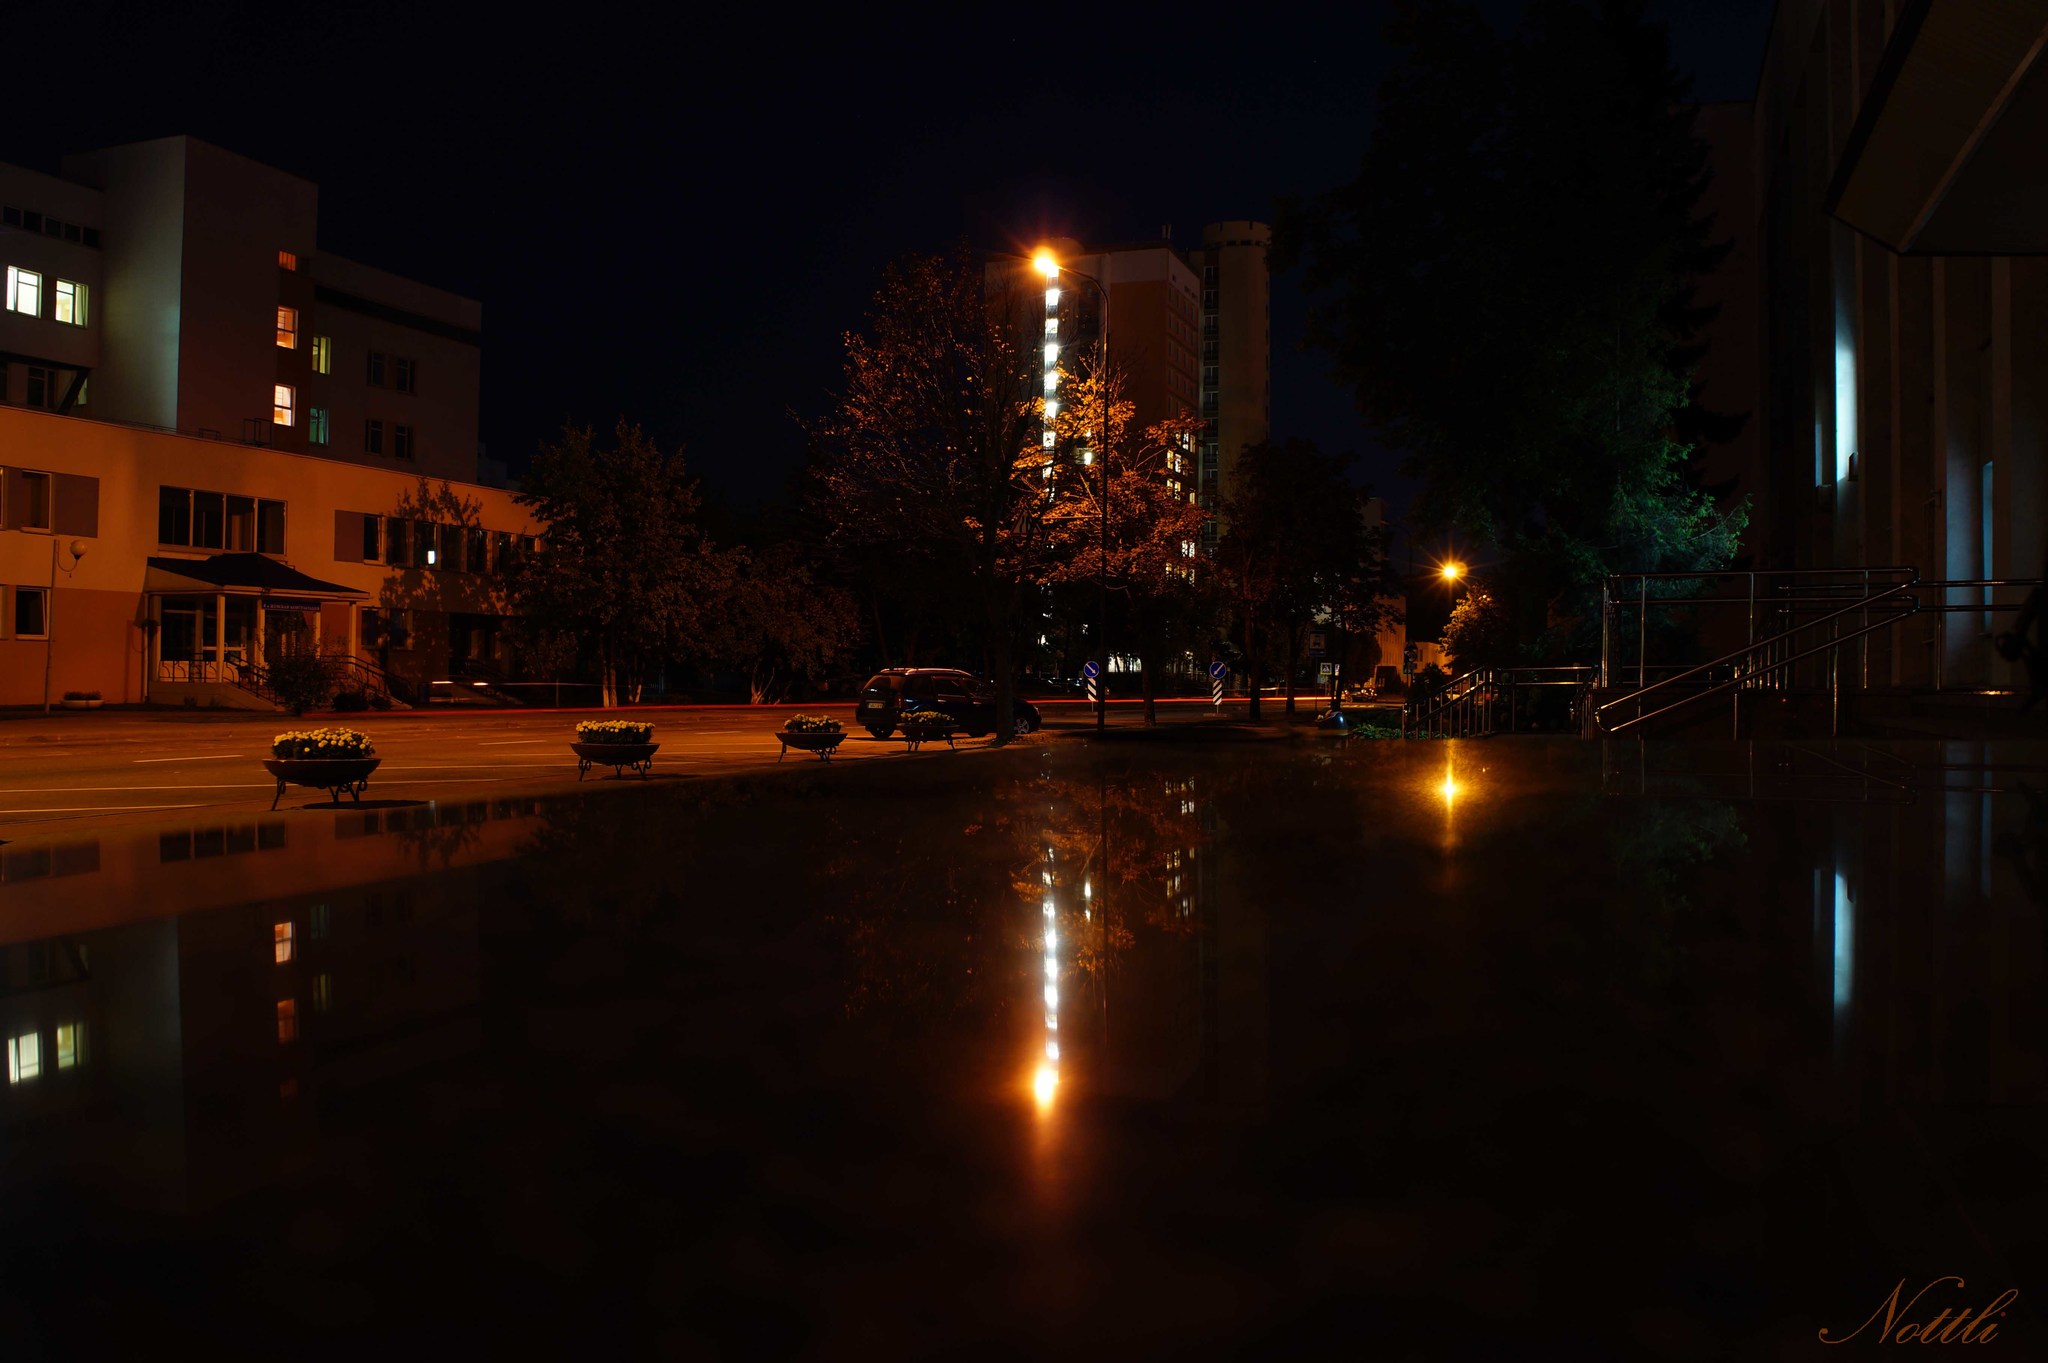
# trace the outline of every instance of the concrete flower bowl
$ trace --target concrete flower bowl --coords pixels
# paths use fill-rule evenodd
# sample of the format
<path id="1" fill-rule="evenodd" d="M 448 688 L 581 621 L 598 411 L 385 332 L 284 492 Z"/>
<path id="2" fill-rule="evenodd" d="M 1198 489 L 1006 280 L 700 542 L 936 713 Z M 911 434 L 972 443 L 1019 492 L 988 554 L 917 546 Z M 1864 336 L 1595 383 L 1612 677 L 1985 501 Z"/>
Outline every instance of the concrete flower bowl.
<path id="1" fill-rule="evenodd" d="M 327 790 L 336 805 L 345 792 L 358 804 L 369 776 L 380 764 L 381 758 L 371 756 L 358 758 L 331 758 L 263 759 L 263 766 L 277 782 L 272 808 L 276 808 L 287 786 L 294 785 Z"/>
<path id="2" fill-rule="evenodd" d="M 783 748 L 778 757 L 778 763 L 791 748 L 814 753 L 823 760 L 829 761 L 833 752 L 845 739 L 844 731 L 783 731 L 776 734 Z"/>
<path id="3" fill-rule="evenodd" d="M 613 768 L 615 776 L 622 776 L 626 770 L 636 771 L 645 780 L 653 757 L 661 744 L 655 742 L 635 743 L 599 743 L 576 741 L 569 745 L 578 758 L 578 778 L 580 782 L 593 766 L 608 766 Z"/>

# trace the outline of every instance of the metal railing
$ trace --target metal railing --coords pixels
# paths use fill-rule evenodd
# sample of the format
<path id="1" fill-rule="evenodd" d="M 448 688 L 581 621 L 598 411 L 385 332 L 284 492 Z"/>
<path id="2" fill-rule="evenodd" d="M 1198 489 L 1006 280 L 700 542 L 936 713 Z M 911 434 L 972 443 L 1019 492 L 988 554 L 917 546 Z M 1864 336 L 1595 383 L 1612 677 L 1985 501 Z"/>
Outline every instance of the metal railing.
<path id="1" fill-rule="evenodd" d="M 1535 696 L 1558 689 L 1570 692 L 1566 708 L 1566 727 L 1575 732 L 1586 696 L 1590 695 L 1598 670 L 1591 665 L 1473 668 L 1450 679 L 1444 686 L 1403 706 L 1403 736 L 1424 737 L 1480 737 L 1500 732 L 1517 733 L 1529 725 Z"/>
<path id="2" fill-rule="evenodd" d="M 1840 733 L 1841 647 L 1895 623 L 1895 617 L 1916 613 L 1915 583 L 1905 581 L 1811 619 L 1796 622 L 1781 633 L 1750 643 L 1722 657 L 1695 666 L 1595 706 L 1594 719 L 1604 733 L 1618 734 L 1722 693 L 1735 692 L 1732 724 L 1739 735 L 1741 691 L 1783 686 L 1795 663 L 1825 654 L 1831 712 L 1831 730 Z M 1799 649 L 1802 634 L 1828 626 L 1828 638 Z M 1842 621 L 1853 615 L 1863 622 L 1844 634 Z M 1661 702 L 1656 709 L 1643 708 L 1652 697 Z M 1873 608 L 1881 618 L 1870 621 Z M 1726 668 L 1727 676 L 1715 678 Z"/>

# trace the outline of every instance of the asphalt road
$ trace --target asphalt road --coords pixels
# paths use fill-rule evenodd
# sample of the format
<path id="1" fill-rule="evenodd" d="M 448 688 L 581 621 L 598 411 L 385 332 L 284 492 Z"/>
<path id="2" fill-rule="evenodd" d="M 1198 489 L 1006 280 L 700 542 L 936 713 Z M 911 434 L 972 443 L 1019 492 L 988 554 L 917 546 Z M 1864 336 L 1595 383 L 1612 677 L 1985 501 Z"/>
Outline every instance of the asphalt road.
<path id="1" fill-rule="evenodd" d="M 471 710 L 292 718 L 274 714 L 79 711 L 0 720 L 0 840 L 55 835 L 70 827 L 182 820 L 198 812 L 256 813 L 269 809 L 276 785 L 260 765 L 278 731 L 342 724 L 368 732 L 381 759 L 365 798 L 431 800 L 570 790 L 578 785 L 575 759 L 567 747 L 579 718 L 647 717 L 655 723 L 661 747 L 653 771 L 654 780 L 775 768 L 780 748 L 773 736 L 787 716 L 803 710 L 837 716 L 850 730 L 834 762 L 939 760 L 988 748 L 988 740 L 958 739 L 956 754 L 940 745 L 911 754 L 899 738 L 877 740 L 852 724 L 850 703 L 827 706 L 689 707 L 624 712 Z M 1195 700 L 1161 702 L 1161 723 L 1178 724 L 1244 717 L 1245 702 L 1237 698 L 1219 710 Z M 1093 713 L 1080 703 L 1041 703 L 1047 733 L 1080 732 L 1093 727 Z M 288 788 L 278 809 L 329 809 L 324 792 Z M 1121 728 L 1143 723 L 1139 705 L 1113 704 L 1110 721 Z M 818 759 L 792 751 L 779 766 L 789 770 Z M 609 772 L 593 771 L 584 783 L 613 779 Z"/>

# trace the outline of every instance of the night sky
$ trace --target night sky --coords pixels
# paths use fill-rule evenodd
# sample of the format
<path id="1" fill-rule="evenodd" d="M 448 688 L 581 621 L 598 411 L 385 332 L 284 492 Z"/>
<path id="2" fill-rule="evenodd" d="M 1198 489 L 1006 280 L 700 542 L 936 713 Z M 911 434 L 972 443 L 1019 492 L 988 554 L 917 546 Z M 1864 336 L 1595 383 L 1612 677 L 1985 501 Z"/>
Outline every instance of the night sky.
<path id="1" fill-rule="evenodd" d="M 1022 249 L 1046 234 L 1115 241 L 1155 238 L 1167 223 L 1186 247 L 1211 219 L 1270 218 L 1276 195 L 1313 192 L 1349 178 L 1369 132 L 1373 88 L 1386 63 L 1380 4 L 1290 21 L 1283 10 L 1180 8 L 1077 25 L 1001 23 L 958 6 L 820 15 L 814 7 L 671 7 L 641 15 L 565 6 L 543 25 L 501 6 L 465 22 L 391 3 L 278 7 L 28 7 L 9 16 L 8 117 L 0 128 L 0 159 L 54 172 L 63 152 L 186 132 L 319 183 L 321 248 L 483 300 L 483 436 L 492 454 L 518 467 L 539 440 L 569 421 L 606 425 L 623 413 L 686 451 L 713 491 L 740 505 L 776 495 L 804 455 L 798 416 L 820 411 L 835 381 L 839 332 L 857 325 L 882 265 L 898 253 L 953 244 Z M 1284 278 L 1275 285 L 1274 431 L 1364 453 L 1377 486 L 1400 492 L 1318 355 L 1298 353 L 1304 300 Z M 1773 0 L 1650 0 L 1702 99 L 1747 99 L 1754 91 Z M 1490 0 L 1489 11 L 1511 19 L 1515 0 Z"/>

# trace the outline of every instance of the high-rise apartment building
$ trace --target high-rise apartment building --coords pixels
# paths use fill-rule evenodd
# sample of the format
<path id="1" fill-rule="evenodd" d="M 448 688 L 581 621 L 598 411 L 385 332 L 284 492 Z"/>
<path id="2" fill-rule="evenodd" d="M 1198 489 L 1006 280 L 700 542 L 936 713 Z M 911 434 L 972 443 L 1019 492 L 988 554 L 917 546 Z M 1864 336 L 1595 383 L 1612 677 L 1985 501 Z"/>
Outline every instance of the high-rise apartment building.
<path id="1" fill-rule="evenodd" d="M 1267 251 L 1271 230 L 1263 223 L 1236 220 L 1206 227 L 1201 248 L 1183 252 L 1174 246 L 1170 228 L 1157 241 L 1093 247 L 1065 238 L 1043 243 L 1069 278 L 1060 288 L 1059 303 L 1046 314 L 1061 354 L 1091 356 L 1099 342 L 1102 297 L 1108 301 L 1112 358 L 1124 371 L 1139 430 L 1174 415 L 1199 414 L 1204 428 L 1189 479 L 1202 505 L 1213 508 L 1229 488 L 1232 464 L 1245 445 L 1265 440 L 1270 430 L 1270 335 Z M 992 280 L 1030 268 L 1023 261 L 1005 256 L 990 262 Z M 1033 289 L 1043 283 L 1034 275 L 1027 283 Z M 1088 279 L 1103 287 L 1099 296 Z"/>
<path id="2" fill-rule="evenodd" d="M 319 250 L 315 185 L 194 139 L 174 137 L 68 157 L 59 176 L 0 165 L 0 706 L 39 702 L 47 690 L 95 690 L 108 700 L 265 706 L 265 660 L 294 640 L 337 654 L 368 688 L 415 696 L 433 682 L 490 673 L 505 661 L 498 567 L 530 542 L 536 527 L 505 490 L 478 485 L 479 304 Z"/>
<path id="3" fill-rule="evenodd" d="M 12 291 L 0 319 L 0 348 L 10 360 L 5 400 L 41 409 L 470 481 L 477 477 L 481 309 L 476 302 L 317 250 L 317 186 L 195 139 L 174 137 L 67 157 L 60 177 L 0 165 Z"/>

